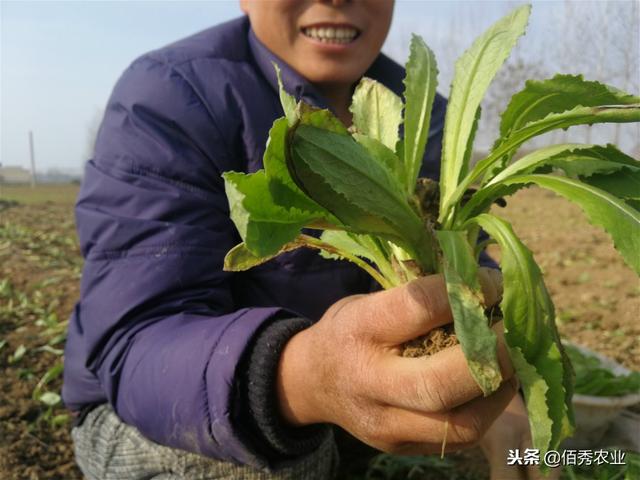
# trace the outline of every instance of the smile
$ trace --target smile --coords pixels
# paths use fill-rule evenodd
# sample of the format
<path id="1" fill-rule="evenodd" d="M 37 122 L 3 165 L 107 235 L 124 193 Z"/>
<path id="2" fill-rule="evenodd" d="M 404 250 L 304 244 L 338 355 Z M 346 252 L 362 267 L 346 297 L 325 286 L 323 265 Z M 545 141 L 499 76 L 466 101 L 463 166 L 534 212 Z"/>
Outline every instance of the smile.
<path id="1" fill-rule="evenodd" d="M 352 42 L 359 34 L 357 29 L 349 27 L 335 27 L 325 26 L 323 27 L 307 27 L 302 29 L 302 33 L 306 36 L 313 39 L 324 43 L 345 44 Z"/>

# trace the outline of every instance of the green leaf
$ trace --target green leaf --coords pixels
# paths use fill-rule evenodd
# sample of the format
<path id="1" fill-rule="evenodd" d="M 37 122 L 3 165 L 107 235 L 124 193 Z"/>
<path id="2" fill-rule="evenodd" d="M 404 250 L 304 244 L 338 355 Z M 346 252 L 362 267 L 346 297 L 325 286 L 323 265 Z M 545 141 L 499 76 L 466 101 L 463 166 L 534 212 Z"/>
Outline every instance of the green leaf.
<path id="1" fill-rule="evenodd" d="M 632 372 L 626 375 L 616 375 L 601 362 L 599 358 L 588 354 L 571 345 L 565 345 L 565 349 L 570 359 L 575 371 L 575 394 L 602 396 L 618 396 L 630 394 L 637 394 L 640 390 L 640 372 Z"/>
<path id="2" fill-rule="evenodd" d="M 299 118 L 299 123 L 303 125 L 307 125 L 316 127 L 338 134 L 345 136 L 349 135 L 348 129 L 344 125 L 332 112 L 326 109 L 322 109 L 300 102 L 297 107 L 297 110 Z"/>
<path id="3" fill-rule="evenodd" d="M 527 183 L 534 183 L 539 186 L 553 191 L 578 205 L 584 212 L 591 223 L 602 227 L 612 238 L 615 247 L 630 267 L 640 274 L 640 222 L 640 212 L 630 207 L 623 201 L 602 190 L 576 180 L 563 177 L 548 175 L 533 174 L 513 177 L 506 179 L 501 183 L 508 185 Z"/>
<path id="4" fill-rule="evenodd" d="M 611 105 L 626 105 L 640 103 L 640 97 L 634 96 L 598 82 L 584 80 L 582 75 L 569 75 L 559 74 L 550 79 L 540 81 L 536 80 L 528 80 L 525 84 L 525 88 L 512 97 L 506 109 L 501 115 L 500 132 L 501 137 L 507 137 L 512 132 L 521 128 L 531 122 L 540 120 L 552 113 L 561 113 L 579 106 L 588 107 Z"/>
<path id="5" fill-rule="evenodd" d="M 549 449 L 557 449 L 560 442 L 572 433 L 573 415 L 571 402 L 572 386 L 572 370 L 564 352 L 555 326 L 553 305 L 543 281 L 542 275 L 531 253 L 517 237 L 507 222 L 492 215 L 482 214 L 472 220 L 483 228 L 500 245 L 502 253 L 501 267 L 504 281 L 504 291 L 501 306 L 504 318 L 505 337 L 515 369 L 524 391 L 532 432 L 534 448 L 540 449 L 541 456 Z"/>
<path id="6" fill-rule="evenodd" d="M 404 161 L 405 187 L 408 195 L 413 194 L 417 178 L 422 164 L 430 127 L 430 119 L 437 86 L 437 64 L 433 53 L 419 35 L 412 35 L 409 58 L 405 67 L 406 71 L 406 76 L 404 80 L 405 89 L 404 94 L 405 99 L 404 122 L 404 140 L 402 146 L 402 150 Z"/>
<path id="7" fill-rule="evenodd" d="M 548 166 L 556 166 L 568 173 L 603 171 L 610 171 L 614 169 L 620 169 L 635 161 L 618 150 L 613 146 L 602 147 L 585 144 L 560 144 L 539 149 L 521 158 L 502 171 L 483 187 L 478 190 L 462 208 L 456 217 L 456 224 L 462 224 L 468 219 L 483 212 L 488 210 L 494 201 L 501 197 L 513 194 L 525 185 L 506 185 L 501 181 L 517 174 L 528 174 L 547 169 Z"/>
<path id="8" fill-rule="evenodd" d="M 32 397 L 35 401 L 39 398 L 43 387 L 55 379 L 61 376 L 63 372 L 63 362 L 59 362 L 49 369 L 45 373 L 41 378 L 36 386 L 33 391 Z"/>
<path id="9" fill-rule="evenodd" d="M 244 242 L 237 245 L 228 251 L 224 259 L 224 265 L 223 269 L 226 271 L 232 271 L 236 272 L 241 271 L 245 271 L 268 261 L 285 252 L 290 251 L 305 246 L 305 245 L 297 240 L 284 244 L 275 254 L 263 256 L 257 256 L 249 250 Z"/>
<path id="10" fill-rule="evenodd" d="M 354 132 L 353 138 L 368 151 L 372 158 L 378 161 L 379 164 L 388 170 L 389 174 L 393 176 L 401 182 L 404 177 L 404 167 L 400 159 L 396 156 L 395 152 L 387 147 L 376 139 L 360 134 Z"/>
<path id="11" fill-rule="evenodd" d="M 551 114 L 540 120 L 534 121 L 515 131 L 503 142 L 487 157 L 477 163 L 473 169 L 458 186 L 451 196 L 451 202 L 457 202 L 472 183 L 494 167 L 496 163 L 501 161 L 506 154 L 510 154 L 525 142 L 538 135 L 557 129 L 579 125 L 611 122 L 618 123 L 636 122 L 640 121 L 640 105 L 622 105 L 618 106 L 586 107 L 577 107 L 569 111 L 556 114 Z M 491 181 L 491 176 L 485 182 Z"/>
<path id="12" fill-rule="evenodd" d="M 9 358 L 9 363 L 11 364 L 19 362 L 24 356 L 27 352 L 28 351 L 26 347 L 22 344 L 17 347 L 15 351 Z"/>
<path id="13" fill-rule="evenodd" d="M 281 71 L 277 63 L 273 62 L 272 63 L 275 69 L 278 82 L 279 90 L 279 96 L 282 107 L 289 126 L 293 126 L 297 120 L 296 107 L 296 101 L 294 97 L 286 92 L 284 89 L 281 76 Z"/>
<path id="14" fill-rule="evenodd" d="M 56 406 L 57 405 L 61 403 L 61 398 L 59 394 L 52 392 L 46 392 L 39 396 L 39 401 L 50 407 Z"/>
<path id="15" fill-rule="evenodd" d="M 336 248 L 337 249 L 371 261 L 375 261 L 374 254 L 360 244 L 356 239 L 359 236 L 343 231 L 328 230 L 323 232 L 320 238 L 321 241 Z M 328 258 L 345 258 L 339 254 L 327 254 Z"/>
<path id="16" fill-rule="evenodd" d="M 354 93 L 350 110 L 353 115 L 353 123 L 357 131 L 380 142 L 393 151 L 398 140 L 399 128 L 402 118 L 402 102 L 400 98 L 382 84 L 365 76 L 359 83 Z"/>
<path id="17" fill-rule="evenodd" d="M 587 177 L 580 177 L 580 180 L 593 186 L 599 189 L 607 192 L 614 196 L 630 200 L 640 200 L 640 170 L 623 169 L 611 174 L 594 175 Z"/>
<path id="18" fill-rule="evenodd" d="M 500 369 L 497 357 L 497 339 L 495 334 L 492 330 L 484 313 L 482 292 L 477 276 L 477 263 L 472 249 L 467 240 L 466 231 L 437 231 L 436 235 L 444 255 L 444 270 L 449 301 L 453 313 L 455 332 L 459 340 L 471 372 L 474 378 L 486 396 L 497 390 L 502 380 Z"/>
<path id="19" fill-rule="evenodd" d="M 532 173 L 542 166 L 548 164 L 555 158 L 564 158 L 575 152 L 574 159 L 581 159 L 588 155 L 588 150 L 593 148 L 593 145 L 585 144 L 561 144 L 541 148 L 530 153 L 524 156 L 499 173 L 484 186 L 487 187 L 498 183 L 504 179 L 517 174 Z"/>
<path id="20" fill-rule="evenodd" d="M 508 56 L 519 37 L 524 33 L 530 13 L 530 6 L 526 5 L 515 10 L 498 21 L 476 40 L 472 46 L 456 62 L 455 73 L 446 114 L 443 143 L 441 175 L 441 221 L 449 217 L 453 199 L 453 194 L 459 182 L 467 173 L 468 164 L 464 161 L 469 145 L 469 139 L 472 134 L 478 113 L 478 108 L 491 81 Z"/>
<path id="21" fill-rule="evenodd" d="M 434 264 L 434 252 L 419 217 L 411 208 L 405 198 L 402 186 L 388 171 L 371 158 L 366 149 L 351 138 L 307 125 L 299 125 L 290 135 L 287 162 L 292 177 L 306 194 L 333 214 L 355 233 L 376 234 L 398 242 L 409 243 L 408 248 L 418 259 L 432 268 Z"/>
<path id="22" fill-rule="evenodd" d="M 279 251 L 282 246 L 293 240 L 304 226 L 319 218 L 316 213 L 306 211 L 293 205 L 287 208 L 275 203 L 269 189 L 267 177 L 263 169 L 253 174 L 246 174 L 234 172 L 225 172 L 223 176 L 225 183 L 225 188 L 229 203 L 231 217 L 246 246 L 255 256 L 262 257 L 272 255 Z"/>
<path id="23" fill-rule="evenodd" d="M 296 206 L 302 210 L 312 212 L 318 217 L 323 217 L 330 221 L 338 221 L 328 212 L 302 192 L 292 179 L 287 168 L 285 156 L 286 140 L 288 129 L 288 121 L 284 118 L 278 118 L 270 130 L 263 159 L 263 163 L 268 181 L 268 186 L 274 202 L 286 208 L 288 205 Z"/>

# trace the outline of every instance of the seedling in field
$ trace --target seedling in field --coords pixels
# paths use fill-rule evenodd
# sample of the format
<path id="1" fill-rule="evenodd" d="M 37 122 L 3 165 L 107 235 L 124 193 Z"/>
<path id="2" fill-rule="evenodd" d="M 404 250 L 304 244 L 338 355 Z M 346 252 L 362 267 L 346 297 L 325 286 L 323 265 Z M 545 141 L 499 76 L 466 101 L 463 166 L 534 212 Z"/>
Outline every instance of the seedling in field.
<path id="1" fill-rule="evenodd" d="M 640 164 L 613 145 L 562 144 L 544 147 L 512 161 L 521 144 L 539 135 L 560 128 L 610 122 L 636 122 L 640 120 L 640 98 L 580 76 L 560 75 L 541 81 L 528 81 L 523 90 L 514 95 L 500 118 L 500 135 L 488 156 L 472 166 L 470 160 L 484 92 L 526 27 L 531 7 L 524 5 L 489 27 L 457 61 L 446 116 L 439 183 L 418 178 L 428 136 L 431 110 L 435 94 L 437 70 L 434 55 L 421 38 L 414 35 L 406 68 L 404 101 L 382 85 L 365 77 L 356 88 L 352 101 L 353 125 L 348 129 L 332 113 L 296 101 L 281 88 L 280 95 L 285 115 L 273 123 L 264 157 L 264 169 L 251 174 L 228 172 L 224 174 L 232 218 L 243 240 L 226 255 L 225 269 L 238 271 L 253 267 L 283 252 L 304 246 L 320 250 L 324 255 L 351 260 L 368 272 L 385 288 L 393 288 L 427 273 L 444 272 L 457 336 L 474 377 L 486 396 L 496 390 L 502 381 L 496 353 L 496 337 L 485 314 L 478 276 L 477 258 L 484 245 L 476 242 L 481 228 L 501 247 L 504 292 L 501 304 L 506 342 L 524 392 L 535 446 L 543 453 L 558 446 L 573 430 L 572 392 L 573 372 L 557 333 L 552 303 L 535 259 L 506 221 L 488 212 L 493 203 L 531 184 L 548 189 L 579 205 L 590 222 L 605 229 L 623 258 L 636 272 L 640 272 Z M 299 233 L 304 227 L 323 231 L 319 238 Z M 404 123 L 404 138 L 399 138 L 399 124 Z"/>

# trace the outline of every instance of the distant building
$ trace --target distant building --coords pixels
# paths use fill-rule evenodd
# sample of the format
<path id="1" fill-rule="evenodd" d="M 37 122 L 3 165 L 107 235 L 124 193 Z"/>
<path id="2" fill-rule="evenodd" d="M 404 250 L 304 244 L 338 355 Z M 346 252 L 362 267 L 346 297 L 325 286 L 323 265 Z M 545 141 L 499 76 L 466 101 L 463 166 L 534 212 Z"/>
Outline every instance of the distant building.
<path id="1" fill-rule="evenodd" d="M 0 183 L 7 184 L 27 184 L 31 182 L 31 175 L 30 171 L 22 167 L 18 166 L 0 166 Z"/>

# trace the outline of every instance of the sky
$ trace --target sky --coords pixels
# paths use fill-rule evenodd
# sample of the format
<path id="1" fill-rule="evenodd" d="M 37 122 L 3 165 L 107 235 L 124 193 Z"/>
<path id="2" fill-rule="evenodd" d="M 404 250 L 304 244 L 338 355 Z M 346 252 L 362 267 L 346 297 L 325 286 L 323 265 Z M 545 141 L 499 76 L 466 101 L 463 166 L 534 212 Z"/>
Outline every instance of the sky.
<path id="1" fill-rule="evenodd" d="M 16 1 L 0 0 L 0 164 L 29 167 L 28 131 L 33 131 L 37 170 L 43 171 L 53 168 L 79 172 L 90 153 L 91 138 L 115 81 L 131 61 L 141 54 L 241 14 L 237 0 L 197 1 L 176 0 L 166 1 Z M 383 50 L 399 62 L 404 62 L 411 31 L 420 32 L 439 58 L 457 56 L 470 41 L 509 10 L 522 3 L 515 1 L 449 1 L 397 0 L 392 28 Z M 561 1 L 535 1 L 527 37 L 529 56 L 548 56 L 541 48 L 552 24 L 560 31 L 561 23 L 550 22 L 565 11 Z M 441 89 L 446 91 L 454 61 L 441 60 Z M 582 9 L 599 2 L 580 2 Z M 452 30 L 456 41 L 451 41 Z"/>

